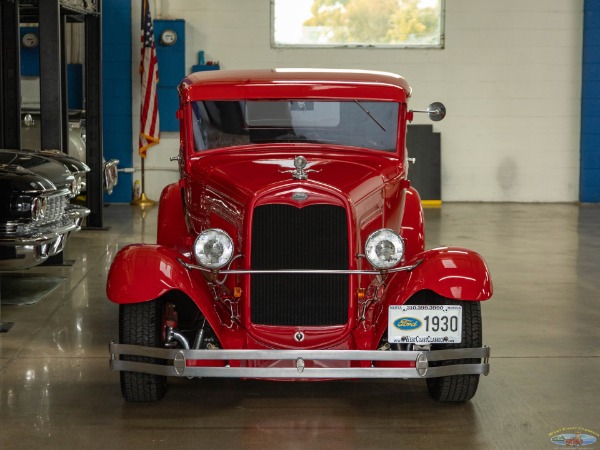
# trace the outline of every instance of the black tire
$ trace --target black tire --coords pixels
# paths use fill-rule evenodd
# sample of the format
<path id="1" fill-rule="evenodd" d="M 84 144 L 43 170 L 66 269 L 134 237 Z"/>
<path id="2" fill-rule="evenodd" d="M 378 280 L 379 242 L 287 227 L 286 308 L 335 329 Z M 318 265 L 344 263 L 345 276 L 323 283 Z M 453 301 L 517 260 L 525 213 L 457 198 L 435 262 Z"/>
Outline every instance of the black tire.
<path id="1" fill-rule="evenodd" d="M 407 303 L 418 305 L 462 305 L 462 342 L 458 344 L 438 344 L 432 345 L 432 350 L 480 347 L 482 346 L 482 324 L 480 302 L 450 300 L 431 291 L 421 291 Z M 453 375 L 426 379 L 429 394 L 434 400 L 442 402 L 466 402 L 473 398 L 478 388 L 480 375 Z M 479 364 L 481 359 L 461 359 L 429 363 L 432 367 L 456 364 Z"/>
<path id="2" fill-rule="evenodd" d="M 162 302 L 157 300 L 141 303 L 120 305 L 119 312 L 119 327 L 120 343 L 157 347 L 162 347 Z M 150 402 L 159 400 L 165 395 L 167 384 L 167 377 L 138 372 L 122 371 L 120 377 L 122 395 L 128 402 Z M 122 355 L 121 359 L 130 361 L 154 363 L 165 361 L 159 359 L 146 357 Z"/>

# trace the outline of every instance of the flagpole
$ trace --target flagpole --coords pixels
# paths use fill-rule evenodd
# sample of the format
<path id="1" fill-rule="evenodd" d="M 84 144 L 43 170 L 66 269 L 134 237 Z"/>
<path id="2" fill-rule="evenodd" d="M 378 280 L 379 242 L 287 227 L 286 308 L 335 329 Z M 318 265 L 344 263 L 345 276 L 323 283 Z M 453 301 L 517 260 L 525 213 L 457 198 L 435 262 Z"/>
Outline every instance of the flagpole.
<path id="1" fill-rule="evenodd" d="M 156 202 L 148 198 L 145 193 L 145 164 L 146 150 L 150 147 L 159 143 L 160 139 L 160 131 L 156 87 L 158 80 L 158 62 L 156 56 L 153 25 L 148 0 L 142 0 L 141 15 L 141 57 L 140 61 L 141 91 L 140 135 L 139 146 L 139 151 L 141 159 L 141 196 L 130 203 L 136 206 L 147 207 L 154 206 Z"/>
<path id="2" fill-rule="evenodd" d="M 145 173 L 144 164 L 145 158 L 141 158 L 141 194 L 139 198 L 133 200 L 130 204 L 134 206 L 147 207 L 155 206 L 156 202 L 148 198 L 145 193 Z"/>

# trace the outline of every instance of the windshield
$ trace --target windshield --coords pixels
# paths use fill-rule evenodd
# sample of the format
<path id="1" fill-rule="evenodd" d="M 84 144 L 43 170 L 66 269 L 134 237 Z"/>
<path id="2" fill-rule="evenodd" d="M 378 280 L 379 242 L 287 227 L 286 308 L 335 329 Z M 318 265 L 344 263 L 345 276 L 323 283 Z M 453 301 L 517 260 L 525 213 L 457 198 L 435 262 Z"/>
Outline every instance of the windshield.
<path id="1" fill-rule="evenodd" d="M 344 100 L 343 101 L 270 100 L 272 101 L 192 101 L 194 145 L 195 151 L 241 145 L 267 143 L 300 143 L 305 142 L 352 146 L 392 152 L 396 151 L 399 104 L 394 102 Z"/>

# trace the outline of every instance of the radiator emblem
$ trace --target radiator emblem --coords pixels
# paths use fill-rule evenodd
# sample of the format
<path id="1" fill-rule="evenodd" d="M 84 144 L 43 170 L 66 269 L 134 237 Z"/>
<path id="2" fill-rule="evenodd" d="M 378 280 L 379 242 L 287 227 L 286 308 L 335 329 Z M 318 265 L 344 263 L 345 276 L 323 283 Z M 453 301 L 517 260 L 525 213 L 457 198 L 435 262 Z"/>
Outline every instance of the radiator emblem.
<path id="1" fill-rule="evenodd" d="M 300 201 L 304 201 L 308 199 L 309 195 L 308 193 L 304 192 L 294 192 L 291 197 L 293 200 Z"/>
<path id="2" fill-rule="evenodd" d="M 294 339 L 298 342 L 302 342 L 304 339 L 304 333 L 301 331 L 297 331 L 294 335 Z"/>

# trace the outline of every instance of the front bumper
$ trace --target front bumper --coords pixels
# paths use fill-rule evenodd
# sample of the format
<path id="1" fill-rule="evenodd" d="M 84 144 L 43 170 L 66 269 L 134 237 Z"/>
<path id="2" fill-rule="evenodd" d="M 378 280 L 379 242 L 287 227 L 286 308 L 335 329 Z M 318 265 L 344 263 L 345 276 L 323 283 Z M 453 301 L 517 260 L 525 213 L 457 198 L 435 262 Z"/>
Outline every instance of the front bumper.
<path id="1" fill-rule="evenodd" d="M 10 256 L 0 257 L 0 270 L 20 270 L 32 267 L 43 263 L 50 257 L 62 252 L 71 233 L 80 229 L 81 222 L 90 213 L 89 209 L 75 205 L 69 205 L 65 212 L 65 218 L 58 224 L 50 224 L 44 229 L 36 230 L 32 233 L 27 235 L 13 236 L 4 236 L 0 237 L 0 247 L 11 247 Z"/>
<path id="2" fill-rule="evenodd" d="M 355 378 L 431 378 L 444 376 L 470 374 L 489 374 L 490 347 L 424 351 L 399 351 L 327 350 L 192 350 L 156 348 L 122 344 L 110 343 L 111 365 L 112 370 L 142 372 L 156 375 L 186 377 L 264 378 L 275 379 L 332 379 Z M 413 361 L 416 367 L 406 368 L 384 367 L 306 367 L 306 361 L 394 361 Z M 200 367 L 187 365 L 188 360 L 253 361 L 270 361 L 287 360 L 292 362 L 293 367 L 233 367 L 228 364 L 224 367 Z M 431 367 L 430 362 L 444 361 L 465 358 L 484 359 L 480 364 L 460 364 Z M 158 358 L 168 361 L 165 365 L 161 364 L 136 362 L 117 359 L 121 355 L 127 355 Z"/>

